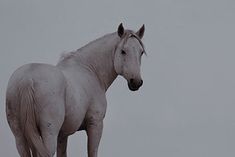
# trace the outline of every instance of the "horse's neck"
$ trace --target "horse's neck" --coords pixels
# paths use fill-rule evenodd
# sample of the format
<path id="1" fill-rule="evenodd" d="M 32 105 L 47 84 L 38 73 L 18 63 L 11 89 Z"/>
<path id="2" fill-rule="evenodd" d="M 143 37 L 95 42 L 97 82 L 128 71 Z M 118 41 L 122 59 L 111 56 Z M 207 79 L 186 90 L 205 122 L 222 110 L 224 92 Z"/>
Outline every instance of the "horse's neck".
<path id="1" fill-rule="evenodd" d="M 115 79 L 117 75 L 114 69 L 114 63 L 113 65 L 114 55 L 114 50 L 120 39 L 119 40 L 118 36 L 114 33 L 105 36 L 88 44 L 75 52 L 72 58 L 73 59 L 77 62 L 79 66 L 84 66 L 87 70 L 87 68 L 96 75 L 103 89 L 106 91 Z"/>

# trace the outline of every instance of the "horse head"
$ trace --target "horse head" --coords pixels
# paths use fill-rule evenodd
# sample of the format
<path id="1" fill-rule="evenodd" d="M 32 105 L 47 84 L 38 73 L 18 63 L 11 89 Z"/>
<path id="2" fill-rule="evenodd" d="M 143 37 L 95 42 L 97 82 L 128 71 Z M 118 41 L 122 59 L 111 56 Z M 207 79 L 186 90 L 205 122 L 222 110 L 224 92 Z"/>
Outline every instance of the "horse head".
<path id="1" fill-rule="evenodd" d="M 129 89 L 133 91 L 137 90 L 142 86 L 143 82 L 140 72 L 141 60 L 142 56 L 145 52 L 144 46 L 141 40 L 144 34 L 145 28 L 144 24 L 137 32 L 136 32 L 129 30 L 125 30 L 122 24 L 123 23 L 121 23 L 118 28 L 117 33 L 120 38 L 120 41 L 117 46 L 115 50 L 114 62 L 114 66 L 116 73 L 122 76 L 127 80 Z"/>

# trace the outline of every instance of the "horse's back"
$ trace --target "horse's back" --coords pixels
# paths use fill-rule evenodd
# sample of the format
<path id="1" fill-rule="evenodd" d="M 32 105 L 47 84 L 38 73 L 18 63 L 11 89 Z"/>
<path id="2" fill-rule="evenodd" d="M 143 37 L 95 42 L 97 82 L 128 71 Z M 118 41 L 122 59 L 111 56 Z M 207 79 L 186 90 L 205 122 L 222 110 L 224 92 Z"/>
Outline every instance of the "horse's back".
<path id="1" fill-rule="evenodd" d="M 18 81 L 24 79 L 30 78 L 35 79 L 49 79 L 54 76 L 56 77 L 56 75 L 58 79 L 63 79 L 63 73 L 55 66 L 49 64 L 35 63 L 29 63 L 31 64 L 26 64 L 22 66 L 15 70 L 11 77 L 9 81 Z"/>

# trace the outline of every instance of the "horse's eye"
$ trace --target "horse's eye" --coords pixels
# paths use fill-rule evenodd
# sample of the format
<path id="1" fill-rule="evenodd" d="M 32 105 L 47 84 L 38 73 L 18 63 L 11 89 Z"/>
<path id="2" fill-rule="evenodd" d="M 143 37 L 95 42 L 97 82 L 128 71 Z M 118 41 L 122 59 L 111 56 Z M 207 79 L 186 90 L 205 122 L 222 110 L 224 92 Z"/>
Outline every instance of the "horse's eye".
<path id="1" fill-rule="evenodd" d="M 121 52 L 122 55 L 126 55 L 126 53 L 123 49 Z"/>

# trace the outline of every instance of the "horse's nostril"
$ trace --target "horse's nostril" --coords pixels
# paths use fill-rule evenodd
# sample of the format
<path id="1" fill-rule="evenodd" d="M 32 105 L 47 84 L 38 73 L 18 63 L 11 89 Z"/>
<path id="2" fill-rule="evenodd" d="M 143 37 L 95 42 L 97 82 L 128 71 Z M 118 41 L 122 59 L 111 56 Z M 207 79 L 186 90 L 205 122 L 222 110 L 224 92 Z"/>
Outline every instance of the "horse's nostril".
<path id="1" fill-rule="evenodd" d="M 134 79 L 130 79 L 130 83 L 134 83 Z"/>
<path id="2" fill-rule="evenodd" d="M 140 86 L 144 85 L 143 84 L 143 80 L 140 80 Z"/>
<path id="3" fill-rule="evenodd" d="M 135 91 L 139 89 L 142 85 L 143 84 L 143 80 L 141 79 L 133 79 L 133 78 L 129 80 L 128 85 L 129 89 L 133 91 Z"/>

